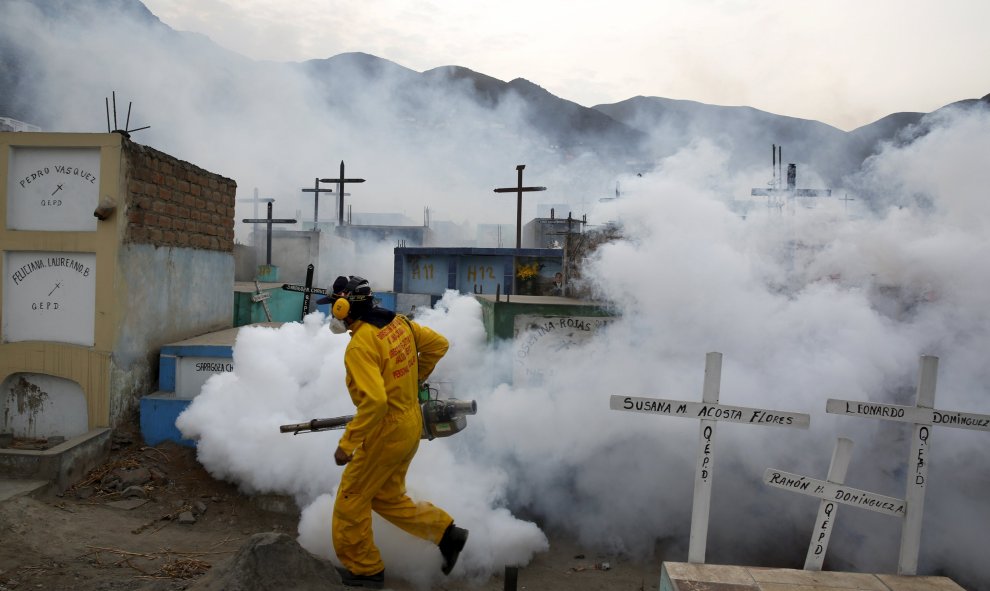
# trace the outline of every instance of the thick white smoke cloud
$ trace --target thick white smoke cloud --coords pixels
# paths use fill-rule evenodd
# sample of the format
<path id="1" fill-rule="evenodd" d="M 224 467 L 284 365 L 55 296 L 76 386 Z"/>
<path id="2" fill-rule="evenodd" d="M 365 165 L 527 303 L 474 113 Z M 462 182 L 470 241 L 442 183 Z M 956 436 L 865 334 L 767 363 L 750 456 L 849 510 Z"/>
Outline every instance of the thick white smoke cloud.
<path id="1" fill-rule="evenodd" d="M 296 436 L 280 433 L 277 425 L 302 422 L 312 418 L 353 414 L 354 410 L 344 384 L 343 355 L 349 336 L 330 333 L 320 312 L 308 315 L 304 323 L 288 323 L 279 328 L 251 327 L 240 330 L 234 351 L 235 372 L 210 380 L 177 422 L 184 435 L 198 439 L 198 458 L 215 476 L 238 483 L 245 491 L 291 494 L 303 510 L 299 528 L 300 543 L 315 554 L 334 559 L 329 526 L 334 494 L 342 469 L 333 463 L 332 455 L 342 430 Z M 471 450 L 471 441 L 463 436 L 423 443 L 406 482 L 413 498 L 432 501 L 452 514 L 458 524 L 471 530 L 470 546 L 457 565 L 461 577 L 487 578 L 507 565 L 522 565 L 548 546 L 546 536 L 532 523 L 515 518 L 507 508 L 506 483 L 512 476 L 508 470 L 475 455 L 485 450 Z M 438 389 L 462 396 L 491 389 L 478 387 L 486 375 L 485 336 L 480 321 L 480 306 L 475 300 L 450 293 L 434 309 L 423 313 L 419 320 L 448 336 L 452 346 L 431 380 Z M 376 539 L 391 572 L 427 587 L 439 574 L 440 554 L 434 545 L 419 541 L 386 522 L 375 519 Z"/>
<path id="2" fill-rule="evenodd" d="M 770 555 L 799 567 L 809 538 L 815 503 L 762 487 L 762 471 L 771 466 L 824 479 L 835 437 L 846 434 L 857 442 L 848 481 L 850 485 L 903 498 L 909 427 L 823 413 L 827 397 L 913 405 L 919 356 L 927 354 L 941 358 L 936 408 L 988 413 L 986 352 L 990 343 L 990 277 L 986 187 L 990 120 L 985 110 L 955 112 L 907 148 L 890 148 L 872 160 L 867 172 L 874 188 L 883 188 L 886 201 L 909 206 L 884 208 L 877 216 L 854 216 L 840 200 L 818 202 L 813 209 L 794 205 L 741 219 L 729 211 L 719 182 L 691 163 L 712 161 L 704 144 L 667 161 L 655 175 L 629 182 L 636 196 L 608 204 L 613 211 L 593 215 L 622 221 L 626 240 L 602 249 L 589 272 L 624 311 L 623 318 L 579 357 L 599 360 L 595 376 L 579 376 L 574 383 L 634 395 L 698 400 L 706 350 L 723 352 L 722 402 L 806 412 L 813 416 L 810 432 L 722 425 L 709 548 L 712 562 L 760 563 Z M 990 580 L 990 573 L 979 557 L 988 539 L 984 525 L 990 509 L 977 492 L 987 482 L 986 433 L 935 427 L 921 559 L 921 572 L 947 572 L 972 585 Z M 841 508 L 829 556 L 834 566 L 891 573 L 896 568 L 899 522 L 846 507 Z M 605 521 L 617 528 L 662 514 L 688 515 L 691 495 L 669 487 L 690 475 L 670 473 L 664 465 L 676 444 L 685 453 L 677 461 L 686 463 L 696 441 L 664 437 L 667 446 L 655 446 L 641 466 L 659 466 L 666 477 L 650 507 L 622 502 Z M 683 428 L 666 420 L 622 416 L 602 420 L 628 430 L 640 425 L 646 434 Z M 621 467 L 630 454 L 647 452 L 626 447 L 618 464 L 591 462 L 603 482 L 616 482 L 629 475 Z"/>
<path id="3" fill-rule="evenodd" d="M 721 402 L 811 414 L 809 431 L 719 423 L 707 561 L 801 568 L 818 501 L 764 486 L 761 475 L 768 466 L 824 479 L 837 436 L 855 441 L 848 485 L 903 499 L 909 447 L 909 426 L 824 413 L 828 397 L 913 405 L 920 355 L 940 357 L 936 408 L 988 414 L 986 351 L 990 343 L 987 205 L 978 194 L 990 168 L 971 167 L 967 179 L 952 170 L 951 162 L 988 148 L 990 117 L 985 113 L 960 113 L 907 150 L 890 148 L 871 164 L 890 178 L 891 192 L 923 189 L 931 206 L 885 209 L 879 216 L 851 214 L 838 199 L 741 218 L 731 211 L 723 189 L 733 183 L 691 164 L 716 155 L 704 142 L 663 163 L 659 173 L 629 182 L 629 195 L 594 215 L 621 221 L 625 238 L 603 248 L 586 272 L 622 315 L 590 342 L 531 362 L 556 369 L 538 386 L 485 383 L 493 368 L 511 362 L 511 348 L 486 346 L 477 305 L 472 298 L 451 294 L 423 320 L 451 337 L 452 349 L 435 374 L 451 395 L 478 400 L 479 410 L 466 431 L 448 440 L 424 443 L 410 475 L 411 491 L 446 507 L 473 532 L 461 576 L 486 576 L 515 561 L 523 563 L 545 546 L 541 533 L 511 513 L 536 517 L 544 531 L 576 537 L 582 544 L 636 556 L 685 560 L 698 429 L 697 421 L 608 411 L 610 394 L 700 401 L 705 353 L 723 353 Z M 201 458 L 208 468 L 255 489 L 291 491 L 305 506 L 300 538 L 314 552 L 327 553 L 330 497 L 338 471 L 329 461 L 335 435 L 281 436 L 273 430 L 278 421 L 347 413 L 340 359 L 346 338 L 332 336 L 313 315 L 304 326 L 242 331 L 233 375 L 211 381 L 180 421 L 180 426 L 200 439 Z M 943 573 L 976 590 L 990 577 L 982 557 L 990 508 L 982 495 L 988 483 L 985 432 L 934 427 L 919 574 Z M 869 572 L 895 572 L 900 532 L 899 520 L 841 505 L 826 563 L 829 568 Z M 436 552 L 378 523 L 389 564 L 409 580 L 429 583 Z M 250 432 L 226 432 L 234 403 Z M 240 449 L 244 440 L 255 442 L 257 449 Z"/>

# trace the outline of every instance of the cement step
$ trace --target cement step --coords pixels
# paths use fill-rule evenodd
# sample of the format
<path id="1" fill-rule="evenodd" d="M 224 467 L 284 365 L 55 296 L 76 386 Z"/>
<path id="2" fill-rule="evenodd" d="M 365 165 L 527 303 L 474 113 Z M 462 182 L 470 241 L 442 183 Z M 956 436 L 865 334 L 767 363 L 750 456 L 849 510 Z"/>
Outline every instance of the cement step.
<path id="1" fill-rule="evenodd" d="M 53 485 L 52 481 L 36 480 L 28 480 L 0 478 L 0 502 L 23 496 L 31 496 L 42 495 Z"/>
<path id="2" fill-rule="evenodd" d="M 664 562 L 661 568 L 660 591 L 784 591 L 966 591 L 947 577 L 929 576 L 901 576 L 897 575 L 805 570 Z"/>

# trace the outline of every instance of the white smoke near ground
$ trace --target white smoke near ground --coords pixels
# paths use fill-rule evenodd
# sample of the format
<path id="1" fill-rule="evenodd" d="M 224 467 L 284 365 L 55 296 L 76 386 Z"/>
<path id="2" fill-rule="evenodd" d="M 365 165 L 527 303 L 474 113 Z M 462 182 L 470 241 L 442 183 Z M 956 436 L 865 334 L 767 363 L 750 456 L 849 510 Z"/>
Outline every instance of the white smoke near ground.
<path id="1" fill-rule="evenodd" d="M 311 418 L 348 415 L 355 411 L 344 386 L 343 355 L 349 336 L 330 333 L 322 313 L 314 312 L 301 323 L 287 323 L 278 328 L 248 327 L 240 331 L 234 347 L 234 372 L 210 379 L 176 423 L 185 436 L 198 440 L 198 458 L 214 476 L 237 483 L 247 492 L 293 495 L 302 512 L 299 527 L 299 543 L 318 556 L 334 559 L 329 526 L 335 490 L 343 469 L 334 464 L 332 455 L 342 430 L 295 436 L 278 432 L 278 425 L 303 422 Z M 486 579 L 509 565 L 523 565 L 547 546 L 547 539 L 535 524 L 515 518 L 506 506 L 505 491 L 510 472 L 473 455 L 466 437 L 423 442 L 407 481 L 409 493 L 417 500 L 430 500 L 453 515 L 458 524 L 471 530 L 471 548 L 457 564 L 458 577 Z M 444 333 L 452 346 L 431 380 L 439 390 L 456 393 L 478 391 L 479 375 L 485 375 L 485 335 L 480 320 L 480 306 L 475 300 L 450 292 L 434 309 L 422 312 L 418 320 Z M 436 546 L 416 539 L 376 517 L 374 534 L 390 572 L 426 588 L 439 576 L 440 557 Z"/>

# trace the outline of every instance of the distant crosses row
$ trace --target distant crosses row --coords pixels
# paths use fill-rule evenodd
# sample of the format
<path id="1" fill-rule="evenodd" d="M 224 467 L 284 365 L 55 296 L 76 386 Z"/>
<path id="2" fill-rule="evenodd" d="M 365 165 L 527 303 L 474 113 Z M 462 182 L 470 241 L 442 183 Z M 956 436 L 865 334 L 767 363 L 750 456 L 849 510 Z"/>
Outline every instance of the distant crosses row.
<path id="1" fill-rule="evenodd" d="M 922 356 L 920 363 L 916 405 L 912 407 L 878 403 L 828 399 L 825 412 L 911 423 L 914 429 L 908 460 L 906 499 L 900 499 L 854 488 L 844 484 L 853 444 L 849 439 L 838 437 L 826 480 L 820 480 L 769 467 L 764 474 L 764 482 L 768 485 L 820 498 L 821 502 L 804 564 L 805 570 L 821 570 L 839 504 L 846 504 L 904 519 L 899 554 L 898 575 L 916 575 L 920 547 L 923 510 L 930 461 L 931 426 L 936 425 L 985 431 L 990 431 L 990 415 L 933 409 L 938 361 L 938 357 Z M 701 438 L 697 457 L 689 552 L 689 563 L 704 563 L 710 504 L 710 491 L 714 470 L 714 443 L 715 421 L 807 428 L 811 424 L 809 415 L 764 409 L 736 407 L 718 404 L 721 364 L 721 353 L 709 353 L 706 358 L 705 378 L 701 403 L 614 395 L 610 397 L 610 409 L 700 419 Z"/>
<path id="2" fill-rule="evenodd" d="M 301 192 L 314 194 L 314 227 L 319 223 L 319 199 L 321 194 L 332 194 L 334 190 L 321 188 L 321 184 L 336 184 L 338 199 L 338 225 L 344 225 L 345 198 L 351 194 L 344 191 L 345 185 L 349 183 L 364 183 L 367 179 L 359 178 L 347 178 L 345 174 L 345 163 L 341 160 L 338 178 L 314 178 L 314 188 L 303 188 Z M 266 263 L 271 265 L 271 244 L 272 224 L 279 223 L 296 223 L 296 220 L 282 219 L 272 219 L 271 211 L 273 198 L 259 199 L 256 188 L 253 199 L 244 199 L 240 201 L 250 201 L 254 203 L 254 219 L 243 219 L 243 223 L 265 223 L 267 227 L 267 239 L 268 245 Z M 493 189 L 497 193 L 516 193 L 517 197 L 516 228 L 516 249 L 521 248 L 522 216 L 522 195 L 526 192 L 546 191 L 546 187 L 527 187 L 522 184 L 523 171 L 526 165 L 517 165 L 517 186 Z M 258 202 L 267 202 L 268 208 L 268 215 L 266 219 L 258 218 Z"/>

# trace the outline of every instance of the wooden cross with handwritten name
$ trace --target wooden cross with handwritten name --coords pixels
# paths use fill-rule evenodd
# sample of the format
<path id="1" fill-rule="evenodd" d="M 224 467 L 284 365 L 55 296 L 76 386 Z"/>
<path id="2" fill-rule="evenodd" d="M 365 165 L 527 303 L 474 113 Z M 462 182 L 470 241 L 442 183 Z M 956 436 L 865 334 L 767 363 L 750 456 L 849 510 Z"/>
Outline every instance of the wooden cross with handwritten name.
<path id="1" fill-rule="evenodd" d="M 328 290 L 312 286 L 314 271 L 314 264 L 309 264 L 307 268 L 307 272 L 305 285 L 282 284 L 282 289 L 288 291 L 300 292 L 304 294 L 301 317 L 302 321 L 309 312 L 310 303 L 312 294 L 328 295 Z"/>
<path id="2" fill-rule="evenodd" d="M 702 402 L 696 402 L 612 395 L 610 399 L 610 409 L 625 411 L 700 419 L 700 439 L 696 465 L 695 481 L 689 547 L 689 563 L 704 564 L 710 511 L 712 478 L 714 473 L 715 429 L 717 420 L 747 424 L 780 427 L 809 428 L 811 418 L 808 414 L 756 408 L 739 407 L 719 404 L 722 354 L 717 352 L 709 352 L 706 357 Z"/>
<path id="3" fill-rule="evenodd" d="M 836 442 L 826 481 L 787 472 L 774 468 L 768 468 L 764 474 L 764 483 L 774 487 L 815 497 L 821 499 L 814 529 L 806 556 L 804 570 L 821 571 L 834 522 L 838 511 L 837 502 L 901 518 L 906 516 L 908 508 L 905 500 L 855 488 L 845 485 L 844 481 L 850 460 L 853 443 L 850 439 L 840 437 Z"/>
<path id="4" fill-rule="evenodd" d="M 895 421 L 913 424 L 912 444 L 909 452 L 905 500 L 907 509 L 902 530 L 898 567 L 898 575 L 912 575 L 916 574 L 920 547 L 923 510 L 930 464 L 929 451 L 931 431 L 934 426 L 943 426 L 990 432 L 990 415 L 933 409 L 938 367 L 938 357 L 925 355 L 920 358 L 918 382 L 915 407 L 869 402 L 828 399 L 826 405 L 827 413 Z"/>

